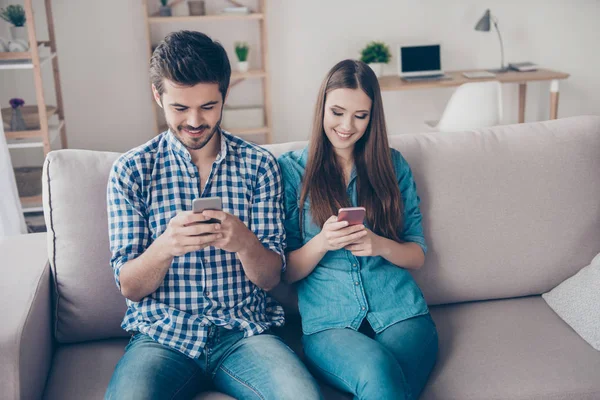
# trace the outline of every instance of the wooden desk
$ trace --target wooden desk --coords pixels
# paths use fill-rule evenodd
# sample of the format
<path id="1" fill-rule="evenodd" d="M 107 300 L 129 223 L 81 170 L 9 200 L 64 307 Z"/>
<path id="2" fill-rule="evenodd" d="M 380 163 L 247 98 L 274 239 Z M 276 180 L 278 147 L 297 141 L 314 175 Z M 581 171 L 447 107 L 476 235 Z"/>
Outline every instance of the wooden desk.
<path id="1" fill-rule="evenodd" d="M 470 72 L 476 70 L 450 71 L 445 71 L 445 74 L 451 76 L 453 79 L 434 81 L 407 82 L 396 76 L 383 76 L 379 78 L 380 87 L 382 91 L 411 90 L 460 86 L 465 83 L 473 82 L 492 81 L 497 81 L 501 83 L 519 83 L 519 112 L 518 119 L 519 123 L 523 123 L 525 118 L 526 88 L 527 82 L 534 81 L 551 81 L 550 88 L 550 119 L 557 119 L 559 87 L 558 80 L 567 79 L 570 75 L 566 73 L 543 69 L 538 69 L 537 71 L 525 72 L 510 71 L 503 73 L 497 73 L 495 78 L 473 79 L 468 79 L 461 74 L 464 72 Z"/>

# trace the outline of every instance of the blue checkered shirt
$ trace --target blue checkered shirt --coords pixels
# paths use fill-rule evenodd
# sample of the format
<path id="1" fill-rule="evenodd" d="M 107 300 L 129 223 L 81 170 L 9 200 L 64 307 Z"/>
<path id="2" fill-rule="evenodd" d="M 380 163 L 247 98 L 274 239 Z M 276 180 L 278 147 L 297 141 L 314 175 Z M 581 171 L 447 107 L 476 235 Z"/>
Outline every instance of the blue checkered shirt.
<path id="1" fill-rule="evenodd" d="M 201 197 L 221 197 L 224 211 L 238 217 L 257 237 L 266 248 L 281 255 L 285 269 L 284 249 L 285 237 L 281 173 L 276 160 L 268 151 L 225 132 L 221 132 L 221 149 L 201 194 L 198 171 L 188 151 L 168 130 L 147 143 L 124 154 L 114 163 L 109 179 L 107 192 L 111 261 L 117 286 L 120 290 L 120 271 L 124 264 L 142 254 L 158 236 L 166 230 L 169 221 L 179 212 L 192 209 L 192 200 Z M 137 302 L 126 299 L 128 308 L 121 326 L 127 331 L 138 331 L 146 334 L 158 342 L 194 358 L 199 358 L 206 343 L 209 326 L 214 325 L 245 332 L 245 336 L 257 335 L 272 326 L 281 326 L 284 322 L 284 312 L 280 305 L 264 291 L 248 279 L 236 254 L 211 247 L 202 250 L 175 257 L 160 287 L 155 292 Z"/>

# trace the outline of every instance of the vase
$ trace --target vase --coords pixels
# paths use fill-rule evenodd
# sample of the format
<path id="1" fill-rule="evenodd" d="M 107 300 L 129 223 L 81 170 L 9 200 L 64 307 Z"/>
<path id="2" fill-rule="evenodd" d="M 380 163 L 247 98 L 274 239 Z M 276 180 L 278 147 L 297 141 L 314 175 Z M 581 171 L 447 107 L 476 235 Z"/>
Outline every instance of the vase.
<path id="1" fill-rule="evenodd" d="M 247 61 L 239 61 L 237 65 L 238 67 L 238 71 L 241 72 L 247 72 L 249 68 L 249 65 Z"/>
<path id="2" fill-rule="evenodd" d="M 13 131 L 22 131 L 27 130 L 27 127 L 24 120 L 20 109 L 17 107 L 18 108 L 13 108 L 11 117 L 10 126 L 10 130 Z"/>

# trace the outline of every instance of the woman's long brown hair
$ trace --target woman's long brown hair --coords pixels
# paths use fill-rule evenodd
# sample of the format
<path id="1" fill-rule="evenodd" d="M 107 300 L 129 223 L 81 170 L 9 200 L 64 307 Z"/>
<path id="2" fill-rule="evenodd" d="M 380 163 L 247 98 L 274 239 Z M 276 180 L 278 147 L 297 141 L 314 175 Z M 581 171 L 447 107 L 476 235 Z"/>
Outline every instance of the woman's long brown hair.
<path id="1" fill-rule="evenodd" d="M 306 198 L 310 200 L 312 217 L 317 226 L 322 226 L 331 215 L 337 215 L 338 208 L 351 206 L 351 201 L 347 194 L 343 172 L 330 142 L 325 133 L 323 124 L 326 96 L 331 91 L 342 88 L 363 90 L 372 101 L 370 120 L 365 133 L 356 143 L 353 153 L 357 174 L 357 198 L 358 206 L 366 207 L 366 220 L 372 231 L 380 236 L 399 241 L 399 231 L 402 226 L 402 202 L 388 141 L 380 89 L 377 78 L 369 66 L 362 62 L 354 60 L 345 60 L 338 63 L 330 70 L 320 88 L 317 100 L 307 163 L 303 180 L 300 199 L 301 210 Z"/>

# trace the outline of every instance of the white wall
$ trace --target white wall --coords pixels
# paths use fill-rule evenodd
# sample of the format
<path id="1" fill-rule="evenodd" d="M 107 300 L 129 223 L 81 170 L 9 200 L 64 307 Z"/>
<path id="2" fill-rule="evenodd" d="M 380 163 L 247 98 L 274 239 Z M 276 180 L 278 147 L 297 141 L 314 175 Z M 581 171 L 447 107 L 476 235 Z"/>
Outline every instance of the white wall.
<path id="1" fill-rule="evenodd" d="M 419 2 L 408 0 L 304 0 L 300 1 L 268 0 L 269 45 L 272 86 L 274 137 L 277 142 L 308 138 L 317 89 L 329 68 L 343 58 L 357 58 L 361 48 L 370 40 L 382 40 L 391 45 L 394 61 L 385 68 L 388 73 L 396 72 L 397 45 L 403 42 L 440 42 L 442 46 L 442 63 L 446 69 L 484 68 L 497 67 L 499 63 L 499 46 L 495 32 L 486 33 L 474 31 L 473 27 L 487 7 L 497 16 L 503 36 L 506 61 L 534 61 L 542 66 L 570 73 L 571 77 L 560 85 L 559 117 L 586 114 L 600 114 L 600 56 L 598 41 L 600 37 L 600 1 L 596 0 L 489 0 L 428 0 Z M 69 147 L 101 150 L 124 151 L 151 138 L 153 125 L 148 76 L 146 39 L 140 0 L 60 1 L 53 1 Z M 453 89 L 426 90 L 384 93 L 389 133 L 419 132 L 421 121 L 439 117 Z M 257 23 L 229 21 L 159 26 L 153 30 L 152 38 L 157 41 L 171 29 L 195 29 L 203 31 L 221 40 L 231 56 L 234 40 L 248 40 L 255 50 L 259 43 Z M 0 73 L 0 103 L 7 104 L 9 97 L 20 96 L 34 103 L 32 79 L 25 73 Z M 533 83 L 528 88 L 526 121 L 547 119 L 549 106 L 548 83 Z M 228 101 L 235 104 L 261 104 L 260 81 L 247 81 L 235 88 Z M 505 85 L 505 124 L 517 121 L 517 85 Z M 36 17 L 41 25 L 43 0 L 33 0 L 40 13 Z M 259 54 L 255 51 L 251 53 L 251 65 L 259 66 Z M 51 75 L 46 73 L 48 83 L 47 96 L 52 96 Z M 209 11 L 226 3 L 208 1 Z M 1 24 L 0 35 L 8 36 L 7 24 Z M 1 7 L 18 0 L 0 0 Z M 175 13 L 185 13 L 185 6 Z"/>
<path id="2" fill-rule="evenodd" d="M 393 1 L 304 0 L 300 1 L 271 1 L 270 18 L 274 109 L 276 138 L 281 141 L 305 138 L 310 129 L 312 111 L 318 88 L 327 71 L 340 59 L 358 57 L 360 49 L 370 40 L 383 40 L 391 46 L 394 60 L 386 69 L 392 75 L 396 70 L 397 45 L 403 42 L 439 42 L 442 46 L 442 66 L 447 70 L 498 67 L 500 63 L 499 43 L 495 32 L 476 32 L 473 27 L 488 7 L 499 19 L 507 61 L 533 61 L 545 67 L 570 73 L 571 77 L 560 85 L 559 117 L 587 114 L 600 114 L 600 23 L 600 1 L 522 0 L 471 1 L 463 0 Z M 423 120 L 438 119 L 453 89 L 432 89 L 415 91 L 387 92 L 383 94 L 389 133 L 418 132 Z M 526 121 L 547 119 L 549 115 L 549 83 L 529 84 L 527 95 Z M 504 85 L 505 107 L 505 123 L 517 123 L 518 101 L 518 85 Z"/>

